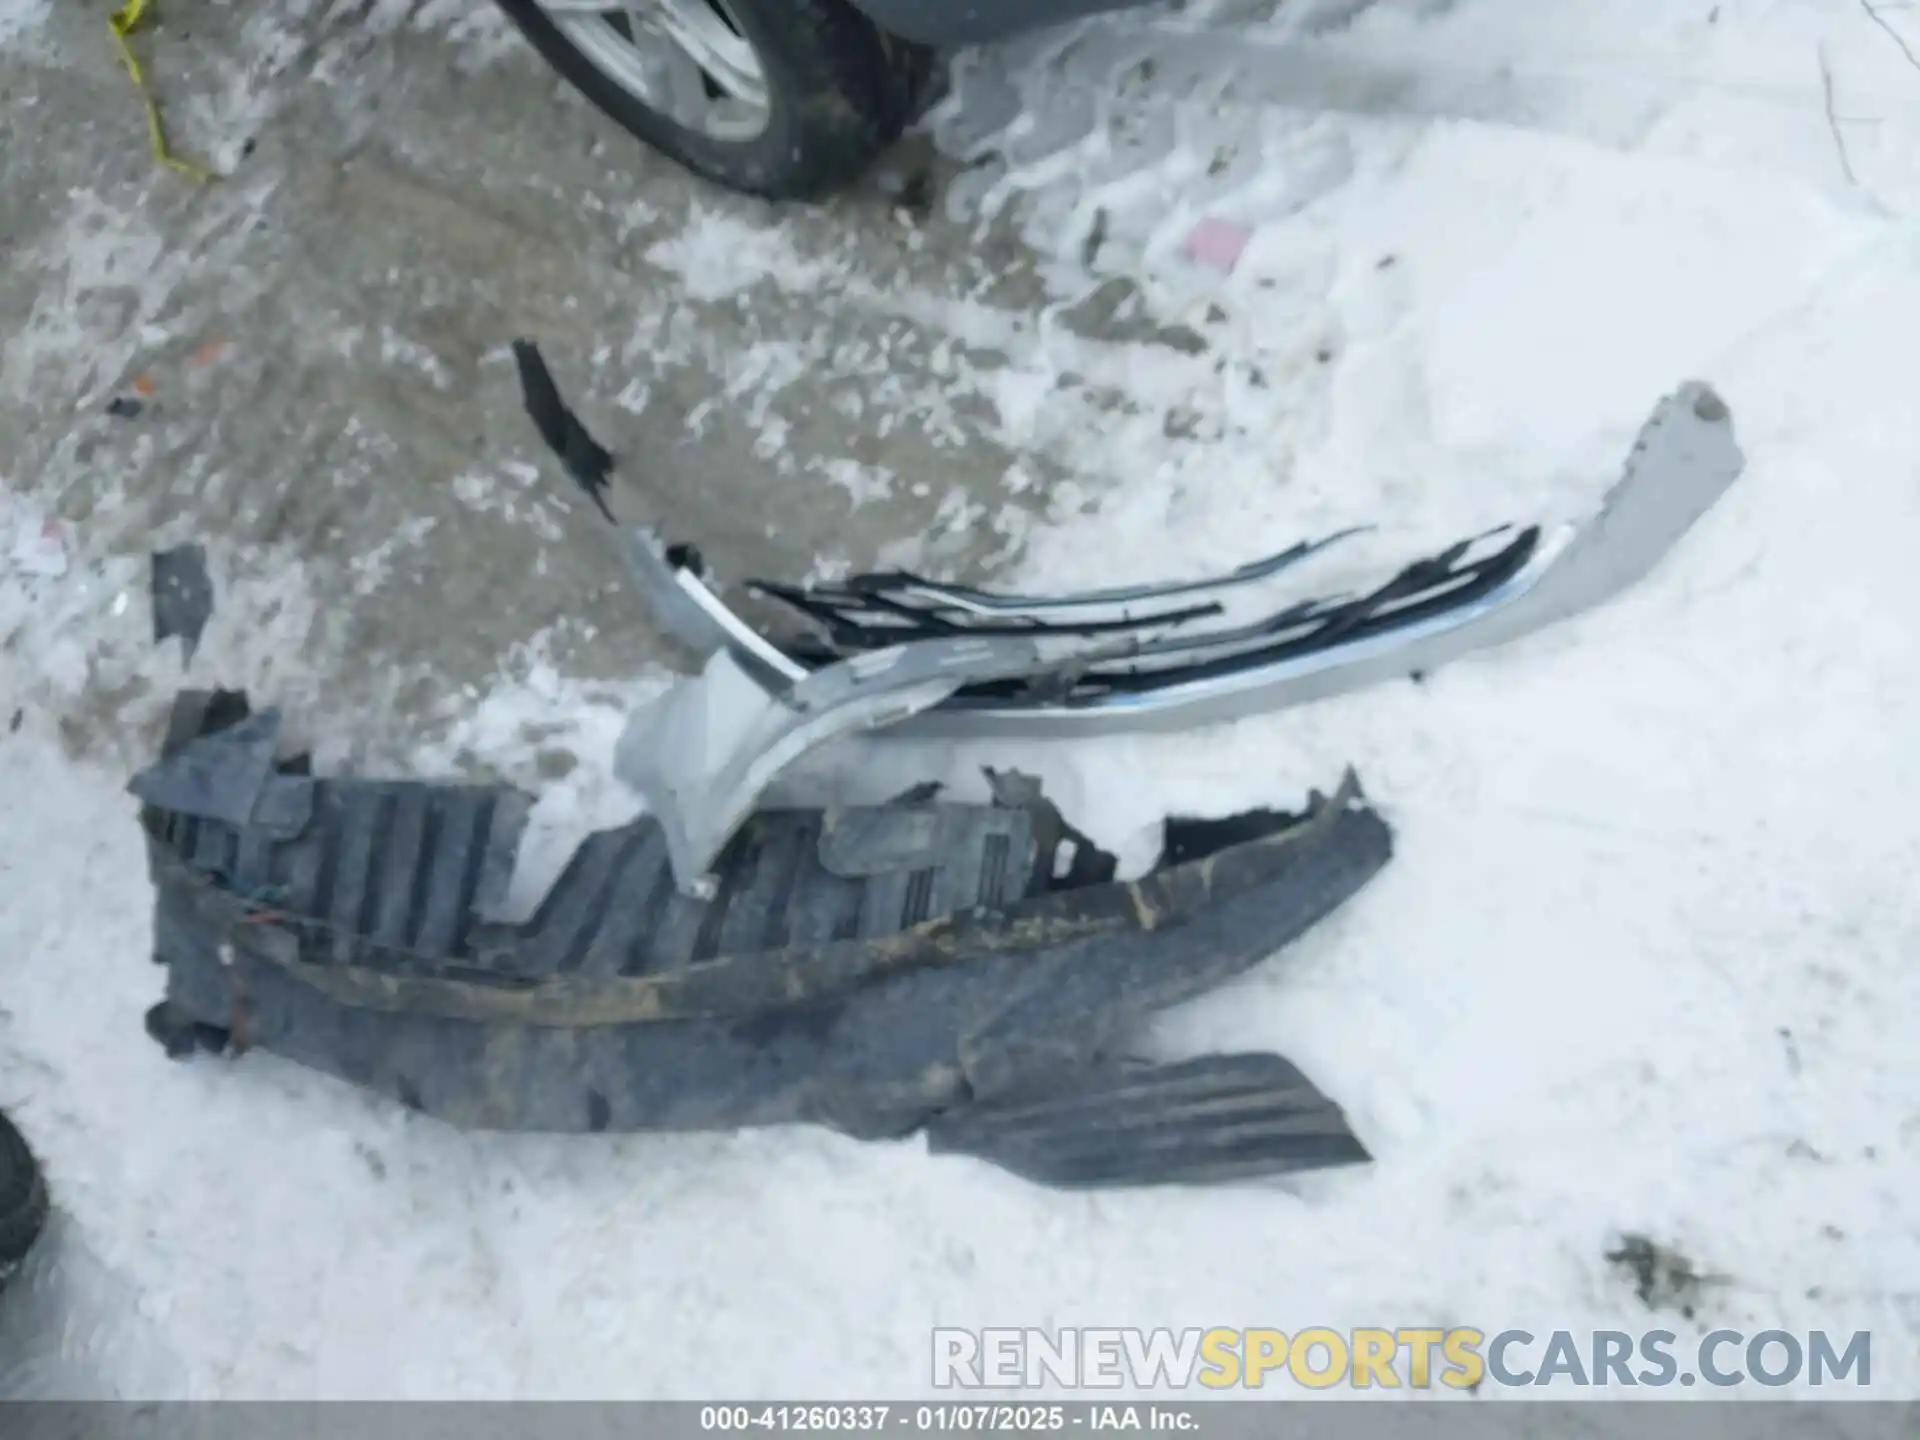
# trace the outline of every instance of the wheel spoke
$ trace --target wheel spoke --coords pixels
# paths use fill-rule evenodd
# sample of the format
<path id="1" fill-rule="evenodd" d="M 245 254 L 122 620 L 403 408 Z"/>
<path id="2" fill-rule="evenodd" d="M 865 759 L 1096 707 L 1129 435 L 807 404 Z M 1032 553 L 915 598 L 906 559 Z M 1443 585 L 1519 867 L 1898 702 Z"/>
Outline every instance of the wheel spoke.
<path id="1" fill-rule="evenodd" d="M 711 110 L 712 101 L 704 82 L 703 70 L 694 57 L 678 45 L 669 44 L 661 47 L 658 62 L 658 72 L 666 90 L 668 107 L 677 115 L 699 114 Z"/>
<path id="2" fill-rule="evenodd" d="M 769 99 L 766 73 L 755 50 L 726 13 L 723 0 L 539 0 L 553 23 L 591 63 L 649 106 L 663 111 L 680 123 L 724 139 L 746 139 L 764 129 L 768 119 Z"/>
<path id="3" fill-rule="evenodd" d="M 651 7 L 659 19 L 659 27 L 676 41 L 721 89 L 737 98 L 765 104 L 766 80 L 752 47 L 734 28 L 710 0 L 655 0 Z"/>

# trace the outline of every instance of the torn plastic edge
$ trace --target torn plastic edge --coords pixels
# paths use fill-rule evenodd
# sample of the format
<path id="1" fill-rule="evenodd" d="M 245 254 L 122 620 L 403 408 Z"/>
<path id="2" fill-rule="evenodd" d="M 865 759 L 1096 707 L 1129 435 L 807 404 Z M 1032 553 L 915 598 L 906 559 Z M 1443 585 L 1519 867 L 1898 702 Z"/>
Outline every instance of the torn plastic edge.
<path id="1" fill-rule="evenodd" d="M 263 1049 L 463 1127 L 560 1133 L 654 1133 L 807 1122 L 870 1141 L 925 1132 L 930 1151 L 974 1156 L 1044 1183 L 1082 1187 L 1208 1183 L 1365 1161 L 1368 1155 L 1337 1106 L 1280 1056 L 1219 1054 L 1155 1065 L 1125 1059 L 1124 1038 L 1160 1011 L 1218 987 L 1304 934 L 1352 897 L 1391 857 L 1391 834 L 1348 772 L 1331 800 L 1315 793 L 1298 816 L 1232 816 L 1218 822 L 1225 847 L 1094 894 L 1065 889 L 996 907 L 962 909 L 863 940 L 826 939 L 718 954 L 668 969 L 575 970 L 556 954 L 537 980 L 482 971 L 461 948 L 397 949 L 368 931 L 348 959 L 314 942 L 332 929 L 319 914 L 250 898 L 223 873 L 189 864 L 168 811 L 142 813 L 156 898 L 156 957 L 168 970 L 166 997 L 146 1013 L 146 1032 L 175 1056 Z M 905 1034 L 906 1057 L 858 1037 L 894 1032 L 901 996 L 930 1006 L 930 1027 Z M 782 1034 L 811 1030 L 821 1008 L 848 1016 L 845 1032 L 778 1049 Z M 176 706 L 173 753 L 212 736 Z M 314 811 L 340 838 L 366 831 L 330 804 Z M 404 890 L 422 873 L 421 852 L 381 873 Z M 883 985 L 935 969 L 954 979 L 905 993 Z M 400 782 L 411 793 L 468 789 L 445 783 Z M 244 826 L 226 842 L 246 851 L 259 837 Z M 244 744 L 225 752 L 224 763 L 247 769 Z M 502 1052 L 475 1027 L 501 1026 Z M 1013 966 L 976 965 L 991 956 L 1019 957 Z M 550 1044 L 531 1032 L 575 1031 Z M 729 1066 L 686 1063 L 710 1052 Z"/>
<path id="2" fill-rule="evenodd" d="M 711 652 L 701 676 L 683 679 L 631 717 L 616 748 L 615 774 L 642 794 L 665 833 L 676 882 L 683 893 L 707 899 L 715 892 L 711 865 L 778 775 L 804 755 L 843 735 L 897 724 L 924 712 L 968 685 L 1063 674 L 1135 648 L 1132 641 L 1097 644 L 1071 638 L 994 636 L 925 641 L 862 653 L 773 689 L 728 649 Z"/>
<path id="3" fill-rule="evenodd" d="M 774 690 L 785 689 L 807 678 L 815 669 L 790 656 L 734 612 L 705 583 L 697 554 L 688 547 L 670 547 L 650 528 L 637 527 L 625 534 L 622 548 L 643 595 L 659 624 L 676 640 L 704 656 L 726 650 L 743 669 Z"/>
<path id="4" fill-rule="evenodd" d="M 141 804 L 187 816 L 254 828 L 277 840 L 297 835 L 311 820 L 310 783 L 281 773 L 276 765 L 282 718 L 277 708 L 252 714 L 220 731 L 193 739 L 135 777 L 126 788 Z"/>
<path id="5" fill-rule="evenodd" d="M 955 915 L 869 940 L 831 940 L 755 952 L 723 954 L 673 971 L 632 975 L 568 973 L 534 981 L 512 980 L 447 961 L 423 970 L 403 971 L 352 960 L 311 961 L 302 952 L 301 934 L 331 933 L 324 923 L 252 898 L 193 869 L 156 828 L 148 827 L 151 879 L 182 898 L 197 919 L 227 933 L 234 947 L 349 1009 L 457 1021 L 579 1030 L 703 1019 L 742 1020 L 771 1010 L 831 1002 L 866 984 L 911 971 L 959 967 L 993 955 L 1034 955 L 1070 945 L 1178 927 L 1218 904 L 1233 902 L 1272 884 L 1275 856 L 1321 854 L 1371 827 L 1382 837 L 1360 883 L 1379 871 L 1391 854 L 1390 835 L 1350 768 L 1330 796 L 1316 790 L 1292 823 L 1237 837 L 1202 862 L 1172 860 L 1136 880 L 1115 883 L 1111 903 L 1075 916 L 1082 892 L 1069 888 L 1028 897 L 1004 911 Z M 503 840 L 503 874 L 514 862 L 518 836 Z M 1178 995 L 1147 1007 L 1160 1010 L 1189 997 Z"/>
<path id="6" fill-rule="evenodd" d="M 1339 1107 L 1290 1062 L 1275 1054 L 1217 1054 L 1161 1065 L 1113 1061 L 1042 1089 L 981 1100 L 931 1118 L 925 1128 L 929 1153 L 970 1154 L 1036 1183 L 1068 1189 L 1218 1182 L 1365 1162 L 1371 1158 Z"/>
<path id="7" fill-rule="evenodd" d="M 1191 636 L 1191 645 L 1155 646 L 1166 664 L 1151 683 L 1084 697 L 1038 695 L 1011 699 L 970 697 L 959 691 L 900 723 L 897 731 L 921 736 L 1043 738 L 1174 730 L 1229 721 L 1351 691 L 1379 681 L 1430 671 L 1471 652 L 1502 644 L 1604 603 L 1646 576 L 1745 469 L 1728 408 L 1711 386 L 1690 381 L 1656 406 L 1596 515 L 1543 536 L 1525 563 L 1501 583 L 1461 604 L 1381 631 L 1278 660 L 1210 658 L 1206 676 L 1183 675 L 1182 652 L 1201 653 L 1258 627 Z M 747 669 L 790 686 L 814 672 L 759 633 L 708 589 L 696 566 L 680 563 L 647 532 L 639 532 L 628 552 L 663 625 L 687 646 L 706 655 L 725 648 Z"/>

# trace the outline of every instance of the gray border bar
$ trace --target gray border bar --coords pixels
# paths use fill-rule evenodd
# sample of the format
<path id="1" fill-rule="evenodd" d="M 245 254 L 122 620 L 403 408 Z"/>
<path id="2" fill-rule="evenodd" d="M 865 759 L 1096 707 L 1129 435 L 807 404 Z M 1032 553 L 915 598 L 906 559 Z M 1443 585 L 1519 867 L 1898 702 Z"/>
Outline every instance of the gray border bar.
<path id="1" fill-rule="evenodd" d="M 980 1402 L 954 1401 L 635 1403 L 118 1403 L 0 1402 L 0 1436 L 7 1440 L 697 1440 L 715 1436 L 866 1435 L 1178 1436 L 1193 1440 L 1403 1440 L 1774 1440 L 1910 1440 L 1920 1434 L 1920 1403 L 1856 1401 L 1554 1402 L 1463 1399 L 1452 1401 L 1246 1401 Z M 752 1423 L 720 1425 L 721 1410 Z"/>

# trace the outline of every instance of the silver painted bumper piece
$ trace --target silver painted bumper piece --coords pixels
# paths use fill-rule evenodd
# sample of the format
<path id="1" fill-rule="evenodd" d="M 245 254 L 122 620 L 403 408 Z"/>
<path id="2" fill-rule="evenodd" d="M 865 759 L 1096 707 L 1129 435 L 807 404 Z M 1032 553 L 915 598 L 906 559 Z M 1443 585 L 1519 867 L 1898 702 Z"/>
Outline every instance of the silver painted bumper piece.
<path id="1" fill-rule="evenodd" d="M 887 673 L 920 677 L 851 727 L 898 722 L 903 733 L 957 737 L 1061 737 L 1172 730 L 1239 719 L 1437 668 L 1465 654 L 1509 641 L 1595 607 L 1646 577 L 1745 469 L 1728 408 L 1711 387 L 1692 381 L 1661 402 L 1643 428 L 1616 482 L 1592 518 L 1545 533 L 1530 528 L 1489 556 L 1484 536 L 1409 567 L 1370 596 L 1296 605 L 1253 624 L 1204 627 L 1226 596 L 1343 537 L 1301 546 L 1213 581 L 1048 598 L 998 595 L 906 576 L 866 576 L 833 591 L 760 583 L 751 587 L 800 609 L 833 637 L 818 660 L 789 653 L 754 629 L 704 583 L 697 556 L 636 531 L 628 546 L 629 560 L 661 624 L 702 655 L 725 654 L 772 699 L 826 679 L 856 659 L 887 655 Z M 1052 641 L 1022 673 L 1016 651 L 998 652 L 980 670 L 952 657 L 922 670 L 917 651 L 971 635 L 975 642 Z M 805 724 L 779 717 L 783 755 L 787 738 L 844 732 L 849 726 L 825 719 L 848 691 L 835 680 L 821 689 Z M 935 696 L 933 675 L 961 682 Z M 689 835 L 689 856 L 711 842 Z"/>
<path id="2" fill-rule="evenodd" d="M 614 771 L 621 780 L 640 792 L 664 830 L 676 885 L 686 894 L 707 900 L 714 896 L 713 864 L 774 778 L 803 755 L 842 735 L 896 724 L 941 702 L 966 685 L 1039 676 L 1113 653 L 1116 646 L 1044 637 L 995 637 L 926 641 L 863 653 L 772 690 L 727 649 L 711 654 L 700 677 L 684 679 L 630 718 L 616 747 Z"/>

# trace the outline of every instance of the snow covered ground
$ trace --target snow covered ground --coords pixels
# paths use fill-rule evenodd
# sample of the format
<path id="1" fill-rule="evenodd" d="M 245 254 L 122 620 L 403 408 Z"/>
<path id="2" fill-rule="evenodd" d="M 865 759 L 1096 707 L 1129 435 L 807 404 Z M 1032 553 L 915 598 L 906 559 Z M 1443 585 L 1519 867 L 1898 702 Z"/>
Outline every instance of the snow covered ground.
<path id="1" fill-rule="evenodd" d="M 1508 518 L 1575 513 L 1596 501 L 1653 401 L 1696 376 L 1730 401 L 1749 470 L 1651 582 L 1596 616 L 1432 677 L 1201 735 L 1061 748 L 856 746 L 815 779 L 884 792 L 902 772 L 972 784 L 983 760 L 1039 771 L 1070 816 L 1137 859 L 1159 814 L 1289 801 L 1353 763 L 1399 835 L 1390 870 L 1330 924 L 1235 987 L 1171 1018 L 1162 1045 L 1277 1049 L 1344 1104 L 1377 1163 L 1283 1187 L 1067 1197 L 968 1162 L 811 1133 L 566 1140 L 460 1135 L 270 1058 L 171 1065 L 143 1037 L 148 888 L 113 746 L 62 735 L 96 668 L 128 664 L 107 620 L 135 565 L 38 578 L 0 559 L 0 723 L 0 797 L 0 1098 L 45 1156 L 61 1214 L 45 1259 L 0 1310 L 0 1379 L 25 1392 L 233 1396 L 908 1396 L 926 1391 L 932 1325 L 1467 1325 L 1495 1329 L 1872 1330 L 1875 1396 L 1920 1397 L 1920 759 L 1920 400 L 1920 17 L 1845 0 L 1215 4 L 1108 19 L 967 58 L 932 134 L 965 168 L 944 193 L 945 223 L 1012 230 L 1038 260 L 1036 305 L 1012 307 L 962 283 L 905 290 L 884 303 L 947 342 L 907 399 L 962 396 L 960 444 L 1011 455 L 995 495 L 954 495 L 948 517 L 1016 548 L 999 579 L 1048 589 L 1219 569 L 1358 519 L 1406 549 Z M 549 665 L 474 697 L 414 760 L 442 770 L 462 751 L 531 777 L 530 721 L 565 734 L 577 761 L 547 806 L 561 836 L 630 807 L 607 776 L 618 694 Z M 768 271 L 782 293 L 879 306 L 881 290 L 833 252 L 831 222 L 696 204 L 654 261 L 716 298 Z M 1707 1276 L 1687 1315 L 1645 1304 L 1606 1254 L 1629 1232 L 1673 1248 Z M 1230 276 L 1184 259 L 1181 242 L 1207 216 L 1251 232 Z M 1088 337 L 1074 318 L 1118 295 L 1165 344 Z M 259 681 L 259 651 L 231 632 L 194 677 Z M 42 6 L 0 0 L 0 42 L 33 45 Z M 851 502 L 890 483 L 850 458 L 836 471 Z M 790 386 L 761 365 L 729 378 L 736 398 Z M 0 435 L 0 474 L 24 497 L 35 479 Z M 0 390 L 30 399 L 49 371 L 12 365 Z M 273 598 L 247 591 L 221 623 L 244 630 Z"/>

